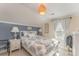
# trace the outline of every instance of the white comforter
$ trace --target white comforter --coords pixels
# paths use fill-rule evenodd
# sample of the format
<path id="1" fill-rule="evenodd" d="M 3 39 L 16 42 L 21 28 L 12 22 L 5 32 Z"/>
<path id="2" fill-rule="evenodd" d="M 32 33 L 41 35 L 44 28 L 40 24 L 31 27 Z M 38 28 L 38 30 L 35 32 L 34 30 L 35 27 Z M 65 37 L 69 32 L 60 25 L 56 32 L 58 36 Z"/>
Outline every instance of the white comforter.
<path id="1" fill-rule="evenodd" d="M 39 56 L 50 55 L 55 55 L 57 51 L 57 44 L 53 44 L 55 43 L 51 40 L 48 40 L 41 37 L 34 37 L 30 38 L 24 37 L 22 39 L 22 46 L 31 54 L 35 56 Z"/>

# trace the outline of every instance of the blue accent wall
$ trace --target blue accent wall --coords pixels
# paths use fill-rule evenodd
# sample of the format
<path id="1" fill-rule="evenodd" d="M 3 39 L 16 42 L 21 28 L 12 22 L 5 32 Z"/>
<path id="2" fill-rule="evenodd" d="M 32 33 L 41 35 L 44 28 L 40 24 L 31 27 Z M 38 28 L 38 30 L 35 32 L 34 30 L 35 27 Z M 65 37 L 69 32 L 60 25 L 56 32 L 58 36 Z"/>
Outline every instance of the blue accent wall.
<path id="1" fill-rule="evenodd" d="M 11 31 L 14 26 L 17 26 L 19 28 L 19 31 L 28 31 L 28 29 L 27 28 L 28 26 L 23 26 L 24 25 L 8 24 L 8 23 L 0 23 L 0 40 L 9 40 L 9 39 L 12 39 L 13 37 L 12 33 L 11 33 Z M 39 31 L 38 30 L 40 29 L 40 27 L 33 27 L 31 26 L 32 27 L 32 31 L 37 31 L 37 34 L 39 34 Z M 0 46 L 5 44 L 6 45 L 5 42 L 0 41 Z M 6 49 L 6 47 L 3 48 L 0 48 L 0 50 Z M 19 35 L 20 36 L 20 35 Z M 20 37 L 19 38 L 20 38 Z"/>
<path id="2" fill-rule="evenodd" d="M 17 26 L 21 32 L 23 30 L 28 31 L 27 28 L 29 26 L 17 25 L 5 23 L 0 23 L 0 40 L 11 39 L 12 37 L 11 32 L 10 32 L 12 28 L 12 27 Z M 39 32 L 37 31 L 41 28 L 37 27 L 32 27 L 32 31 L 36 31 Z"/>

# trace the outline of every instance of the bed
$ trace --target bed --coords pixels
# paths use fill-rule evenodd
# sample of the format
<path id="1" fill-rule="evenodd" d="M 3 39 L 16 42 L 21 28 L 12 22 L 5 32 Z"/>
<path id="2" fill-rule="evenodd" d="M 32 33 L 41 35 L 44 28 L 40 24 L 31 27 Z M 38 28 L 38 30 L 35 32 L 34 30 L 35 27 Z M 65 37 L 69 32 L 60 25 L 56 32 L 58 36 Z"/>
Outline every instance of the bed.
<path id="1" fill-rule="evenodd" d="M 58 50 L 58 41 L 56 40 L 50 40 L 38 35 L 35 34 L 38 34 L 34 31 L 21 31 L 21 35 L 22 47 L 26 50 L 33 56 L 55 56 L 57 54 Z"/>

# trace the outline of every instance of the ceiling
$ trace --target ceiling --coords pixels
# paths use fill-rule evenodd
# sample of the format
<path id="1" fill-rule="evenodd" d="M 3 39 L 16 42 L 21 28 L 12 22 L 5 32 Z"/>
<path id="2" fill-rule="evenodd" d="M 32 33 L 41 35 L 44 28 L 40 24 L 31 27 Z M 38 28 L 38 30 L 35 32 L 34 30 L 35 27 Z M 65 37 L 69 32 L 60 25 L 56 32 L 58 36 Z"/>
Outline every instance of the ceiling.
<path id="1" fill-rule="evenodd" d="M 39 26 L 44 23 L 54 18 L 63 17 L 61 16 L 75 15 L 79 15 L 79 4 L 77 3 L 47 3 L 45 4 L 47 8 L 47 11 L 45 15 L 43 16 L 40 15 L 37 10 L 39 4 L 37 3 L 12 3 L 14 4 L 10 3 L 1 3 L 0 6 L 0 20 L 4 21 L 13 22 L 24 24 Z"/>

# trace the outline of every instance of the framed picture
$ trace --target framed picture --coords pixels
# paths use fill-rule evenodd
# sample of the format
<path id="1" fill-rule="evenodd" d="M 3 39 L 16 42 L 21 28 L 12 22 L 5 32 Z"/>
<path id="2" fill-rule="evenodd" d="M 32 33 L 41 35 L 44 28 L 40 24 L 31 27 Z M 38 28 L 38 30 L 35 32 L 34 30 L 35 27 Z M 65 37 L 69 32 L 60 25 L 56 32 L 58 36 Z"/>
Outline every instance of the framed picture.
<path id="1" fill-rule="evenodd" d="M 32 30 L 32 28 L 33 27 L 29 26 L 28 25 L 27 30 Z"/>
<path id="2" fill-rule="evenodd" d="M 45 29 L 45 33 L 49 33 L 49 25 L 50 24 L 46 23 L 44 29 Z"/>

